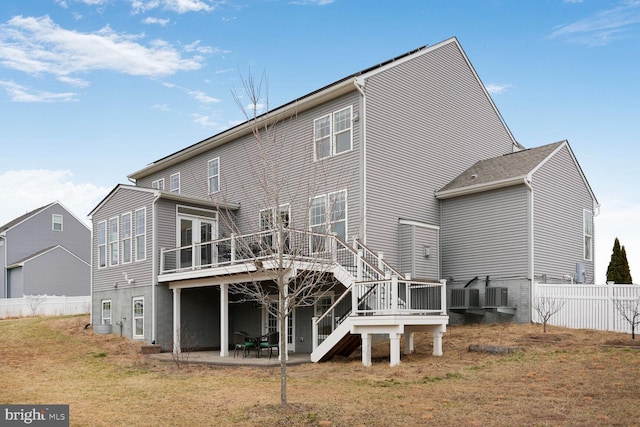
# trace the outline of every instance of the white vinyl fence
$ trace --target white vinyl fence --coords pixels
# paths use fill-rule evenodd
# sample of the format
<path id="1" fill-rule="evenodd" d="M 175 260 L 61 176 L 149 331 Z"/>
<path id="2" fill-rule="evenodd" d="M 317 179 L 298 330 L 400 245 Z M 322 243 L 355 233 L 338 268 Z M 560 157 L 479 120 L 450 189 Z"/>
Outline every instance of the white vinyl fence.
<path id="1" fill-rule="evenodd" d="M 546 298 L 562 305 L 561 309 L 549 319 L 548 324 L 558 326 L 580 329 L 589 329 L 631 333 L 631 325 L 619 310 L 624 309 L 629 319 L 634 313 L 639 314 L 640 308 L 640 285 L 593 285 L 571 284 L 536 284 L 532 303 L 532 319 L 536 322 L 541 323 L 540 317 L 534 308 L 541 298 Z M 635 333 L 638 333 L 638 326 Z"/>
<path id="2" fill-rule="evenodd" d="M 62 315 L 89 314 L 91 309 L 91 296 L 53 296 L 39 295 L 37 296 L 26 296 L 22 298 L 14 298 L 0 299 L 0 319 L 20 317 Z"/>

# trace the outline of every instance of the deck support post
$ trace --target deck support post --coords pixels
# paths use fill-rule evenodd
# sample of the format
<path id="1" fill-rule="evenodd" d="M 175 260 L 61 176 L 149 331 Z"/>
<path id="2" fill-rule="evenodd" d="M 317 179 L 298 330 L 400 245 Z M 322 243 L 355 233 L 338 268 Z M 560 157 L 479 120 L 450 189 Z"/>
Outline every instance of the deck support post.
<path id="1" fill-rule="evenodd" d="M 363 365 L 366 367 L 370 367 L 372 363 L 371 360 L 371 334 L 367 333 L 362 333 L 361 336 L 362 360 Z"/>
<path id="2" fill-rule="evenodd" d="M 405 339 L 404 344 L 404 354 L 409 354 L 413 353 L 414 349 L 414 332 L 406 332 L 404 335 Z"/>
<path id="3" fill-rule="evenodd" d="M 181 304 L 181 288 L 174 288 L 173 291 L 173 353 L 177 354 L 181 353 L 180 327 L 181 321 L 181 314 L 180 310 Z"/>
<path id="4" fill-rule="evenodd" d="M 400 338 L 401 334 L 397 333 L 389 333 L 390 343 L 390 366 L 398 366 L 400 363 Z"/>
<path id="5" fill-rule="evenodd" d="M 443 332 L 440 330 L 433 332 L 433 356 L 441 356 L 443 355 L 442 346 L 442 340 Z"/>
<path id="6" fill-rule="evenodd" d="M 229 312 L 229 307 L 228 303 L 229 301 L 228 292 L 229 288 L 229 284 L 221 284 L 220 289 L 220 357 L 229 357 L 229 330 L 228 326 L 229 320 L 228 316 Z"/>

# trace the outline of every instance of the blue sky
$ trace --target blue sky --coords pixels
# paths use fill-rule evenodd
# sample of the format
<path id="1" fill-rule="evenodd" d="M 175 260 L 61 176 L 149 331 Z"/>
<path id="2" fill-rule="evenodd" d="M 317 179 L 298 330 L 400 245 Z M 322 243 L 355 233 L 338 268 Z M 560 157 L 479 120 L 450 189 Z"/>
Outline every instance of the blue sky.
<path id="1" fill-rule="evenodd" d="M 57 199 L 82 219 L 117 183 L 127 183 L 126 176 L 152 162 L 240 122 L 244 118 L 231 93 L 241 89 L 241 75 L 267 73 L 269 107 L 275 107 L 346 76 L 416 48 L 456 35 L 516 139 L 528 148 L 568 139 L 602 207 L 596 221 L 596 282 L 603 282 L 615 236 L 625 245 L 635 281 L 640 281 L 640 195 L 638 174 L 640 122 L 640 0 L 488 0 L 484 1 L 244 0 L 2 0 L 0 20 L 0 224 Z"/>

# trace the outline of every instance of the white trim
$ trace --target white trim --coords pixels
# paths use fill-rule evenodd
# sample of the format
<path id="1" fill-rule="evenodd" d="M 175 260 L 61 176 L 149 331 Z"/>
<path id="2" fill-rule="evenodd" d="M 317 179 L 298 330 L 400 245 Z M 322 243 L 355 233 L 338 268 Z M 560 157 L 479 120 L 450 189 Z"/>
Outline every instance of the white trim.
<path id="1" fill-rule="evenodd" d="M 133 215 L 131 211 L 125 212 L 120 215 L 121 223 L 121 252 L 122 264 L 128 264 L 132 263 L 134 259 L 133 248 Z M 125 238 L 125 234 L 126 229 L 124 226 L 124 219 L 125 215 L 129 217 L 129 237 Z M 130 258 L 128 262 L 125 259 L 125 240 L 129 240 L 129 254 Z"/>
<path id="2" fill-rule="evenodd" d="M 119 216 L 115 216 L 107 219 L 107 235 L 108 261 L 107 266 L 111 267 L 114 266 L 120 265 L 120 227 Z M 112 234 L 112 221 L 115 221 L 116 227 L 115 233 L 116 237 L 115 241 L 111 240 Z M 114 244 L 117 249 L 116 258 L 115 256 L 115 263 L 112 248 Z"/>
<path id="3" fill-rule="evenodd" d="M 162 178 L 152 181 L 151 188 L 154 189 L 162 191 L 166 190 L 165 189 L 165 182 L 164 178 Z"/>
<path id="4" fill-rule="evenodd" d="M 133 258 L 135 262 L 142 261 L 146 261 L 147 236 L 148 231 L 146 213 L 146 206 L 142 207 L 134 210 L 133 221 L 133 234 L 135 245 L 134 257 Z M 137 219 L 137 214 L 139 211 L 143 211 L 144 225 L 144 233 L 138 234 Z M 143 250 L 144 257 L 138 258 L 139 251 L 138 246 L 138 236 L 144 236 L 144 252 Z"/>
<path id="5" fill-rule="evenodd" d="M 64 219 L 64 215 L 60 214 L 54 214 L 56 213 L 52 214 L 52 231 L 56 232 L 60 232 L 64 231 L 64 227 L 63 225 Z M 59 225 L 60 223 L 60 228 L 59 230 L 55 228 L 55 226 L 58 222 L 55 221 L 56 217 L 58 217 L 60 218 Z"/>
<path id="6" fill-rule="evenodd" d="M 176 172 L 176 173 L 171 174 L 169 178 L 169 191 L 172 192 L 180 194 L 181 181 L 181 177 L 180 172 Z M 172 178 L 177 177 L 177 187 L 175 188 L 172 187 L 173 183 Z"/>
<path id="7" fill-rule="evenodd" d="M 582 233 L 583 249 L 583 260 L 586 261 L 592 262 L 594 258 L 594 216 L 593 211 L 587 209 L 583 209 Z M 591 234 L 586 234 L 586 214 L 589 213 L 591 220 Z M 590 245 L 589 252 L 590 258 L 585 257 L 587 248 L 585 243 L 586 237 L 590 237 Z"/>
<path id="8" fill-rule="evenodd" d="M 132 306 L 131 304 L 132 312 L 132 339 L 144 339 L 145 325 L 144 326 L 145 320 L 145 309 L 144 296 L 136 296 L 132 298 Z M 136 301 L 142 301 L 142 316 L 136 316 L 135 311 L 135 307 Z M 142 334 L 136 334 L 136 319 L 142 319 Z"/>
<path id="9" fill-rule="evenodd" d="M 440 226 L 430 224 L 422 222 L 415 220 L 411 220 L 407 219 L 399 218 L 398 223 L 404 225 L 410 225 L 418 227 L 431 229 L 436 230 L 440 230 Z"/>
<path id="10" fill-rule="evenodd" d="M 208 194 L 213 194 L 217 193 L 221 191 L 221 164 L 220 157 L 218 156 L 207 161 L 207 182 Z M 212 161 L 217 163 L 217 175 L 210 175 L 211 165 Z M 215 178 L 217 183 L 217 189 L 212 192 L 211 183 L 212 178 Z"/>
<path id="11" fill-rule="evenodd" d="M 104 304 L 108 302 L 109 304 L 109 321 L 108 325 L 112 325 L 113 313 L 113 304 L 111 299 L 110 298 L 108 299 L 102 299 L 100 304 L 101 310 L 100 316 L 101 318 L 101 325 L 106 325 L 105 321 L 104 312 Z"/>

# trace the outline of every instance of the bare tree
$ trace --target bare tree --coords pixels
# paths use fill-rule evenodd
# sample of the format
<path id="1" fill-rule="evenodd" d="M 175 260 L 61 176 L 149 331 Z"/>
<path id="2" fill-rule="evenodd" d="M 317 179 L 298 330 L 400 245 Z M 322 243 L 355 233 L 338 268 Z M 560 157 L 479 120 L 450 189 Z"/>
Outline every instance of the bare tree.
<path id="1" fill-rule="evenodd" d="M 564 307 L 565 301 L 560 300 L 552 297 L 544 296 L 538 297 L 534 306 L 534 309 L 542 322 L 543 328 L 543 333 L 544 331 L 546 334 L 548 321 Z"/>
<path id="2" fill-rule="evenodd" d="M 312 149 L 308 163 L 293 156 L 294 140 L 287 136 L 283 122 L 296 119 L 295 114 L 276 116 L 268 111 L 268 102 L 261 96 L 268 81 L 264 75 L 257 81 L 251 74 L 246 78 L 242 78 L 243 89 L 241 93 L 233 92 L 234 98 L 252 127 L 252 140 L 247 150 L 245 175 L 249 176 L 253 184 L 252 193 L 261 195 L 254 208 L 260 211 L 260 233 L 233 239 L 235 252 L 252 262 L 255 267 L 248 282 L 230 285 L 229 291 L 240 301 L 249 301 L 266 308 L 271 316 L 277 319 L 279 336 L 281 393 L 281 406 L 287 406 L 287 351 L 288 319 L 298 307 L 312 306 L 337 283 L 332 274 L 339 235 L 344 233 L 342 216 L 346 216 L 346 195 L 339 192 L 317 200 L 312 198 L 320 188 L 333 188 L 340 183 L 344 184 L 344 177 L 333 172 L 329 183 L 325 162 L 314 162 Z M 231 211 L 223 211 L 220 219 L 228 234 L 241 235 Z M 294 174 L 290 166 L 293 162 L 304 165 Z M 313 221 L 309 212 L 318 209 Z M 291 217 L 291 210 L 296 212 L 295 221 Z M 319 200 L 324 204 L 321 210 Z"/>
<path id="3" fill-rule="evenodd" d="M 614 303 L 616 308 L 625 320 L 631 327 L 631 333 L 632 339 L 635 339 L 635 330 L 638 325 L 640 325 L 640 297 L 633 299 L 616 299 Z"/>
<path id="4" fill-rule="evenodd" d="M 45 300 L 45 296 L 39 295 L 26 295 L 24 298 L 26 303 L 30 310 L 31 314 L 33 317 L 37 316 L 37 312 L 39 307 L 44 301 Z"/>

